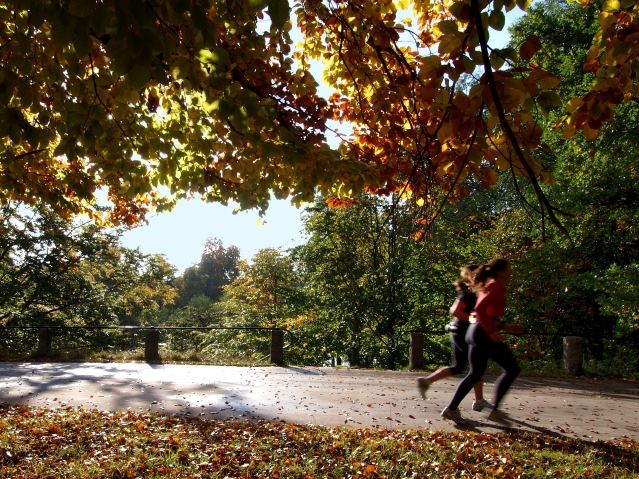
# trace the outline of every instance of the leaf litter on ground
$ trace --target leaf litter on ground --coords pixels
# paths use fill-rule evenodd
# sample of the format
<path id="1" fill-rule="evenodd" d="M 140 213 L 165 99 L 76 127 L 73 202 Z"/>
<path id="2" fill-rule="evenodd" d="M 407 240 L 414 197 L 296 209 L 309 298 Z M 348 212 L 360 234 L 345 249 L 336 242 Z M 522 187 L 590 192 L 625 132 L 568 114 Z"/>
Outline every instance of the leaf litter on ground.
<path id="1" fill-rule="evenodd" d="M 36 478 L 253 478 L 293 478 L 298 479 L 338 478 L 463 477 L 486 478 L 563 477 L 636 477 L 639 472 L 639 442 L 625 439 L 617 442 L 592 442 L 524 433 L 489 434 L 476 431 L 446 433 L 442 431 L 362 429 L 289 424 L 277 422 L 233 422 L 133 412 L 113 412 L 71 407 L 52 409 L 16 405 L 0 408 L 0 476 L 17 479 Z"/>

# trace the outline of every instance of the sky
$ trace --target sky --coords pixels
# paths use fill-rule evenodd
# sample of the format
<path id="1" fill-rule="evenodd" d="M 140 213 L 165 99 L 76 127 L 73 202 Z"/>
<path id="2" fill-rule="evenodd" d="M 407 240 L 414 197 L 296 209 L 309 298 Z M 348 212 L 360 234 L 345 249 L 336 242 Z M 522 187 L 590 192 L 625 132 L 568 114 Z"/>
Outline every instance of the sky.
<path id="1" fill-rule="evenodd" d="M 148 224 L 140 226 L 123 234 L 121 244 L 126 247 L 139 249 L 146 254 L 164 254 L 168 262 L 174 265 L 179 275 L 188 267 L 199 263 L 207 238 L 219 238 L 225 247 L 234 246 L 239 247 L 242 259 L 251 260 L 259 249 L 272 247 L 285 249 L 305 243 L 305 237 L 301 217 L 302 209 L 298 209 L 287 200 L 273 200 L 263 218 L 263 224 L 257 223 L 260 218 L 257 210 L 250 210 L 233 214 L 235 205 L 224 206 L 217 203 L 205 203 L 199 199 L 180 200 L 173 211 L 147 216 Z M 506 14 L 506 26 L 502 32 L 491 31 L 490 45 L 497 48 L 505 46 L 509 38 L 507 27 L 523 14 L 518 8 Z M 321 72 L 312 72 L 317 80 L 321 83 Z"/>

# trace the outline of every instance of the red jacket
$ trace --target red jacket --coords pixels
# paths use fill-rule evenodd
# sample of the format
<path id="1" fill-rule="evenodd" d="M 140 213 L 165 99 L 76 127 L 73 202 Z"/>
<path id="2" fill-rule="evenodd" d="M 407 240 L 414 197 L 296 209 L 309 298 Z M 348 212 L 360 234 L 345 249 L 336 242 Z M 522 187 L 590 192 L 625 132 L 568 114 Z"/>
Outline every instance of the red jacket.
<path id="1" fill-rule="evenodd" d="M 497 326 L 499 324 L 496 320 L 500 320 L 504 313 L 506 305 L 506 290 L 503 284 L 493 280 L 487 284 L 483 291 L 479 296 L 474 310 L 476 315 L 477 321 L 484 331 L 489 335 L 499 330 Z"/>

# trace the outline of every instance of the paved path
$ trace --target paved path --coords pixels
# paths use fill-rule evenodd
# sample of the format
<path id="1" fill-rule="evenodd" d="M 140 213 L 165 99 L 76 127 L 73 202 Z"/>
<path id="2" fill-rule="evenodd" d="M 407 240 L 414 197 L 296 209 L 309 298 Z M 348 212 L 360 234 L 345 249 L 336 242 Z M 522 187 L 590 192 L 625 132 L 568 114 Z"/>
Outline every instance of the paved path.
<path id="1" fill-rule="evenodd" d="M 220 419 L 284 421 L 297 424 L 346 425 L 352 427 L 441 429 L 449 431 L 462 428 L 440 418 L 439 413 L 451 398 L 459 379 L 442 380 L 431 387 L 428 400 L 422 400 L 417 393 L 414 380 L 421 374 L 409 372 L 300 367 L 235 367 L 192 365 L 107 364 L 89 363 L 76 364 L 46 363 L 0 363 L 0 400 L 10 404 L 19 403 L 51 408 L 81 406 L 103 410 L 134 410 Z M 517 429 L 592 440 L 639 439 L 639 383 L 628 381 L 546 378 L 518 378 L 503 404 L 503 409 L 513 417 Z M 470 410 L 472 393 L 462 403 L 462 411 L 472 422 L 471 429 L 494 432 L 504 428 L 483 420 L 482 414 Z M 487 377 L 485 391 L 488 399 L 492 395 L 494 377 Z"/>

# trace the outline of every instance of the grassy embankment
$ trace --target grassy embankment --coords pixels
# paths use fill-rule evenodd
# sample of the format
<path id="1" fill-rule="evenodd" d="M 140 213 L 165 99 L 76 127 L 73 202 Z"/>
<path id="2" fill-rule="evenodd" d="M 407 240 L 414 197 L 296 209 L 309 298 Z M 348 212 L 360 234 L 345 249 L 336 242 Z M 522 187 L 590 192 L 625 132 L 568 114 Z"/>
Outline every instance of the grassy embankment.
<path id="1" fill-rule="evenodd" d="M 421 431 L 379 430 L 298 426 L 279 423 L 235 423 L 161 416 L 151 414 L 102 412 L 79 408 L 41 409 L 14 406 L 0 409 L 0 477 L 20 478 L 236 478 L 243 477 L 312 479 L 325 478 L 388 478 L 457 477 L 496 478 L 553 477 L 578 478 L 584 477 L 629 478 L 639 475 L 639 443 L 631 441 L 614 443 L 592 442 L 527 434 L 491 434 L 466 432 L 452 433 Z"/>

